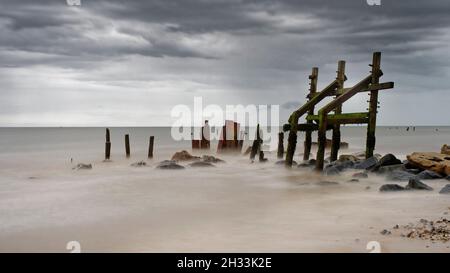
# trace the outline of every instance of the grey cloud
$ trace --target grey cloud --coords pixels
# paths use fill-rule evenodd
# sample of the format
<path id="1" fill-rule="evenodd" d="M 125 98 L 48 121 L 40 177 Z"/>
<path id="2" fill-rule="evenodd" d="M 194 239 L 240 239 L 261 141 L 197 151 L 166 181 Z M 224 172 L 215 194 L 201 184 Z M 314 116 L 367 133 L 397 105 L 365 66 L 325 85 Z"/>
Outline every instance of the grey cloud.
<path id="1" fill-rule="evenodd" d="M 0 94 L 1 115 L 7 116 L 24 111 L 37 112 L 51 102 L 52 93 L 58 103 L 73 95 L 83 108 L 93 109 L 91 115 L 103 104 L 98 96 L 92 96 L 92 102 L 88 100 L 89 92 L 97 94 L 99 89 L 112 89 L 115 93 L 106 106 L 114 117 L 114 109 L 121 109 L 123 101 L 131 93 L 147 92 L 159 102 L 149 102 L 149 107 L 160 107 L 168 112 L 174 104 L 192 100 L 193 95 L 205 96 L 212 103 L 258 103 L 282 105 L 283 110 L 298 106 L 308 90 L 308 76 L 312 66 L 319 66 L 319 89 L 335 77 L 336 63 L 339 59 L 347 60 L 348 84 L 367 73 L 372 51 L 383 51 L 382 67 L 385 73 L 383 79 L 397 82 L 392 96 L 431 92 L 449 97 L 444 91 L 448 85 L 445 80 L 450 75 L 448 46 L 450 39 L 450 7 L 448 0 L 406 1 L 382 0 L 382 7 L 369 7 L 364 0 L 278 0 L 172 0 L 126 1 L 112 0 L 82 1 L 82 7 L 68 7 L 63 0 L 32 1 L 0 0 L 0 83 L 6 91 Z M 35 109 L 20 106 L 20 97 L 36 91 L 20 80 L 24 73 L 34 73 L 35 88 L 43 91 Z M 140 105 L 141 99 L 133 96 L 135 105 Z M 54 111 L 64 113 L 64 109 L 53 107 Z M 54 82 L 62 82 L 58 88 L 54 88 Z"/>

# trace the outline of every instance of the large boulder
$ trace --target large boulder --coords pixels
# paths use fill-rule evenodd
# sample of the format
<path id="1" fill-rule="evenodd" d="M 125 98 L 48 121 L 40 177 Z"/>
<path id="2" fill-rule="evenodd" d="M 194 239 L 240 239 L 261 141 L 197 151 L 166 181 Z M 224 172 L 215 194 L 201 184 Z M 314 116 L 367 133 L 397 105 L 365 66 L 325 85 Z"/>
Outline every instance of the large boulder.
<path id="1" fill-rule="evenodd" d="M 405 190 L 405 188 L 399 185 L 395 184 L 384 184 L 386 185 L 382 185 L 379 190 L 381 192 L 390 192 L 401 191 Z"/>
<path id="2" fill-rule="evenodd" d="M 387 173 L 386 178 L 387 180 L 398 181 L 407 181 L 412 178 L 415 178 L 416 175 L 402 170 L 394 170 L 394 171 Z"/>
<path id="3" fill-rule="evenodd" d="M 324 169 L 324 173 L 327 175 L 334 175 L 338 174 L 342 171 L 346 169 L 350 168 L 354 166 L 354 162 L 352 161 L 344 161 L 342 162 L 336 161 L 331 163 Z"/>
<path id="4" fill-rule="evenodd" d="M 444 178 L 444 176 L 437 173 L 433 171 L 429 170 L 425 170 L 417 174 L 417 178 L 422 179 L 437 179 Z"/>
<path id="5" fill-rule="evenodd" d="M 450 194 L 450 184 L 448 184 L 443 188 L 441 189 L 439 193 L 442 194 Z"/>
<path id="6" fill-rule="evenodd" d="M 354 168 L 357 169 L 369 169 L 376 165 L 378 163 L 378 159 L 374 156 L 359 162 L 354 165 Z"/>
<path id="7" fill-rule="evenodd" d="M 224 163 L 225 161 L 223 160 L 210 155 L 204 155 L 202 156 L 202 160 L 203 162 L 214 163 Z"/>
<path id="8" fill-rule="evenodd" d="M 430 170 L 443 175 L 450 175 L 450 155 L 440 153 L 430 152 L 415 152 L 407 156 L 408 161 L 410 164 L 422 169 Z"/>
<path id="9" fill-rule="evenodd" d="M 403 163 L 392 154 L 387 154 L 381 158 L 376 165 L 371 168 L 371 171 L 377 171 L 381 168 L 379 167 L 394 165 L 402 164 Z"/>
<path id="10" fill-rule="evenodd" d="M 176 152 L 172 157 L 171 160 L 174 161 L 185 161 L 200 160 L 200 157 L 194 156 L 189 153 L 185 150 L 184 150 L 180 152 Z"/>
<path id="11" fill-rule="evenodd" d="M 383 173 L 387 173 L 391 172 L 395 170 L 405 170 L 404 165 L 402 164 L 396 164 L 394 165 L 382 166 L 378 169 L 378 173 L 383 174 Z M 407 171 L 409 172 L 410 171 L 406 170 Z"/>
<path id="12" fill-rule="evenodd" d="M 211 164 L 213 163 L 202 161 L 198 161 L 194 162 L 188 165 L 191 167 L 215 167 L 215 165 Z"/>
<path id="13" fill-rule="evenodd" d="M 429 190 L 429 191 L 433 190 L 433 188 L 427 185 L 422 182 L 417 178 L 410 178 L 408 184 L 406 187 L 407 190 Z"/>
<path id="14" fill-rule="evenodd" d="M 338 161 L 342 161 L 340 162 L 347 161 L 358 161 L 360 160 L 357 156 L 353 155 L 349 155 L 343 154 L 344 155 L 340 155 Z"/>
<path id="15" fill-rule="evenodd" d="M 185 167 L 180 165 L 175 162 L 177 161 L 169 160 L 165 160 L 161 162 L 160 162 L 156 168 L 166 170 L 178 170 L 185 169 Z"/>
<path id="16" fill-rule="evenodd" d="M 441 149 L 441 153 L 443 154 L 450 155 L 450 146 L 445 144 L 444 144 Z"/>

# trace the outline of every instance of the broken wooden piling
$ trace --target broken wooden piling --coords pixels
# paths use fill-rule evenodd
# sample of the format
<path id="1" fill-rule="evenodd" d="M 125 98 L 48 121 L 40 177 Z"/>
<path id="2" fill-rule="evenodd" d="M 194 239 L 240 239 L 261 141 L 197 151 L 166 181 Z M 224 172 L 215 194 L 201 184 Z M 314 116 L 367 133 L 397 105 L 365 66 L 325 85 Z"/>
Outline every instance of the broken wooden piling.
<path id="1" fill-rule="evenodd" d="M 310 76 L 309 75 L 310 83 L 310 91 L 307 97 L 310 100 L 314 97 L 317 91 L 318 73 L 318 68 L 314 67 Z M 305 132 L 304 151 L 303 160 L 309 160 L 309 158 L 311 151 L 312 136 L 312 132 L 313 131 L 309 130 Z M 314 114 L 314 105 L 313 105 L 308 112 L 309 116 Z M 307 124 L 313 125 L 313 121 L 308 119 Z"/>
<path id="2" fill-rule="evenodd" d="M 109 128 L 106 128 L 106 134 L 105 138 L 106 136 L 105 147 L 105 160 L 110 160 L 111 147 L 110 136 L 110 132 Z"/>
<path id="3" fill-rule="evenodd" d="M 257 154 L 261 151 L 261 147 L 262 141 L 260 137 L 260 127 L 258 123 L 257 127 L 256 138 L 253 142 L 253 143 L 250 154 L 250 159 L 253 161 L 255 158 L 256 154 Z"/>
<path id="4" fill-rule="evenodd" d="M 366 158 L 372 157 L 374 152 L 376 139 L 375 136 L 376 122 L 376 118 L 378 106 L 378 90 L 372 90 L 370 93 L 368 120 L 367 132 L 366 145 Z M 381 53 L 379 52 L 375 52 L 373 55 L 371 76 L 372 76 L 371 84 L 376 86 L 379 82 L 380 75 Z"/>
<path id="5" fill-rule="evenodd" d="M 153 152 L 154 140 L 154 136 L 150 136 L 149 141 L 148 157 L 149 159 L 153 158 Z"/>
<path id="6" fill-rule="evenodd" d="M 129 134 L 126 134 L 125 137 L 125 145 L 126 157 L 129 158 L 130 156 L 130 147 L 129 138 Z"/>
<path id="7" fill-rule="evenodd" d="M 338 123 L 333 125 L 332 138 L 332 144 L 331 148 L 330 161 L 332 162 L 338 159 L 338 151 L 340 147 L 341 137 L 340 128 L 340 124 Z M 340 96 L 341 92 L 342 94 L 344 89 L 345 75 L 345 61 L 342 60 L 338 62 L 337 80 L 338 84 L 338 86 L 336 92 L 336 98 Z M 335 110 L 334 111 L 336 115 L 341 114 L 342 112 L 342 104 L 338 106 L 337 106 Z"/>
<path id="8" fill-rule="evenodd" d="M 284 155 L 284 134 L 283 132 L 279 132 L 278 137 L 278 144 L 277 157 L 278 159 L 282 159 Z"/>
<path id="9" fill-rule="evenodd" d="M 367 124 L 366 158 L 372 157 L 375 145 L 375 137 L 376 117 L 378 105 L 378 90 L 392 89 L 394 86 L 394 82 L 379 83 L 379 79 L 383 74 L 380 68 L 381 52 L 374 52 L 371 66 L 372 68 L 370 75 L 366 77 L 350 88 L 344 88 L 344 82 L 348 79 L 345 75 L 345 61 L 339 61 L 336 79 L 321 91 L 316 93 L 312 92 L 318 83 L 313 81 L 316 74 L 314 70 L 310 78 L 310 83 L 311 87 L 307 102 L 297 110 L 293 112 L 289 118 L 288 123 L 283 126 L 283 131 L 289 131 L 288 144 L 285 165 L 289 167 L 292 165 L 297 139 L 297 131 L 305 131 L 305 147 L 304 160 L 308 159 L 311 147 L 311 132 L 317 130 L 318 132 L 318 147 L 316 159 L 316 170 L 322 170 L 324 165 L 324 159 L 327 142 L 326 135 L 327 130 L 333 130 L 330 161 L 336 160 L 341 143 L 340 125 L 345 124 Z M 362 92 L 370 92 L 369 108 L 367 112 L 355 113 L 342 113 L 342 107 L 344 103 L 355 95 Z M 334 99 L 319 110 L 317 115 L 314 115 L 314 106 L 326 98 L 334 95 Z M 298 124 L 299 118 L 308 112 L 306 119 L 307 123 Z M 333 110 L 334 114 L 328 114 Z"/>

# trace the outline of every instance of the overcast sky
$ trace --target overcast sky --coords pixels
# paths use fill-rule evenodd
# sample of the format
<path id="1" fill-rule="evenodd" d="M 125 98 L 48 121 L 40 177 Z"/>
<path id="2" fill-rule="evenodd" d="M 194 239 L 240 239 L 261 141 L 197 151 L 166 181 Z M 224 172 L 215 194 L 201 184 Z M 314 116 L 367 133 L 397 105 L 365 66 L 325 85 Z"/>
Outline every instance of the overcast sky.
<path id="1" fill-rule="evenodd" d="M 395 81 L 395 89 L 380 92 L 379 124 L 450 125 L 450 0 L 382 0 L 382 6 L 368 6 L 365 0 L 289 0 L 280 1 L 258 0 L 249 1 L 227 0 L 157 0 L 139 1 L 83 0 L 80 7 L 67 6 L 66 0 L 0 0 L 0 126 L 170 126 L 173 120 L 170 116 L 171 109 L 178 104 L 192 105 L 195 96 L 202 96 L 205 104 L 280 104 L 282 121 L 305 100 L 308 87 L 308 76 L 313 66 L 319 67 L 319 90 L 334 79 L 338 59 L 347 60 L 347 87 L 352 85 L 368 74 L 373 51 L 382 51 L 383 81 Z M 364 92 L 344 106 L 344 111 L 365 111 L 368 96 Z"/>

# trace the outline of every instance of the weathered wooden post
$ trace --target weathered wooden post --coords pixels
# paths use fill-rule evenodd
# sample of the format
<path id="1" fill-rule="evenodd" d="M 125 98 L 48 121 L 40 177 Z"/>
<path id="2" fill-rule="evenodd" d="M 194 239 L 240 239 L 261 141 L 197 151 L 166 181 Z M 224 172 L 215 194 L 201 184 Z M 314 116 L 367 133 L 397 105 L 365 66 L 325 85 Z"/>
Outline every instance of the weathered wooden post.
<path id="1" fill-rule="evenodd" d="M 327 121 L 327 117 L 325 113 L 321 111 L 320 109 L 318 113 L 319 117 L 318 140 L 318 147 L 316 159 L 316 170 L 318 171 L 322 171 L 323 169 L 324 163 L 324 159 L 326 144 L 326 137 Z"/>
<path id="2" fill-rule="evenodd" d="M 368 120 L 367 132 L 366 147 L 366 158 L 369 158 L 373 156 L 374 149 L 376 140 L 375 135 L 376 123 L 376 119 L 378 104 L 378 90 L 371 90 L 370 93 L 369 107 Z M 371 74 L 372 78 L 371 84 L 378 84 L 380 76 L 379 70 L 380 72 L 381 56 L 381 52 L 374 52 L 373 57 L 372 64 L 370 65 L 372 68 Z"/>
<path id="3" fill-rule="evenodd" d="M 109 128 L 106 128 L 106 134 L 105 151 L 105 160 L 109 160 L 110 158 L 111 145 L 110 138 L 110 132 Z"/>
<path id="4" fill-rule="evenodd" d="M 309 77 L 310 81 L 310 92 L 308 96 L 309 101 L 310 100 L 314 97 L 317 91 L 318 73 L 318 69 L 319 68 L 316 67 L 312 68 L 312 73 Z M 311 150 L 312 136 L 312 131 L 310 130 L 305 131 L 304 151 L 303 160 L 309 160 L 309 158 Z M 314 106 L 312 106 L 308 112 L 308 115 L 314 115 Z M 309 124 L 313 124 L 313 120 L 308 120 L 307 123 Z"/>
<path id="5" fill-rule="evenodd" d="M 340 124 L 338 123 L 333 126 L 332 137 L 332 143 L 330 159 L 331 162 L 336 161 L 338 157 L 338 151 L 340 147 L 341 137 L 340 128 Z M 345 76 L 345 61 L 342 60 L 338 62 L 338 63 L 337 79 L 338 85 L 336 92 L 336 98 L 340 96 L 343 92 L 344 88 Z M 342 112 L 342 104 L 341 104 L 335 108 L 335 114 L 341 114 Z"/>
<path id="6" fill-rule="evenodd" d="M 154 136 L 150 136 L 149 143 L 148 158 L 153 158 L 153 152 L 154 140 Z"/>
<path id="7" fill-rule="evenodd" d="M 125 143 L 126 157 L 129 158 L 130 156 L 130 147 L 129 138 L 129 134 L 126 134 L 125 137 Z"/>
<path id="8" fill-rule="evenodd" d="M 260 128 L 258 123 L 257 127 L 256 138 L 253 142 L 253 143 L 250 155 L 250 159 L 253 160 L 254 160 L 255 156 L 259 153 L 261 144 L 260 132 Z"/>
<path id="9" fill-rule="evenodd" d="M 278 143 L 277 158 L 282 159 L 284 155 L 284 134 L 283 132 L 279 132 L 278 137 Z"/>

